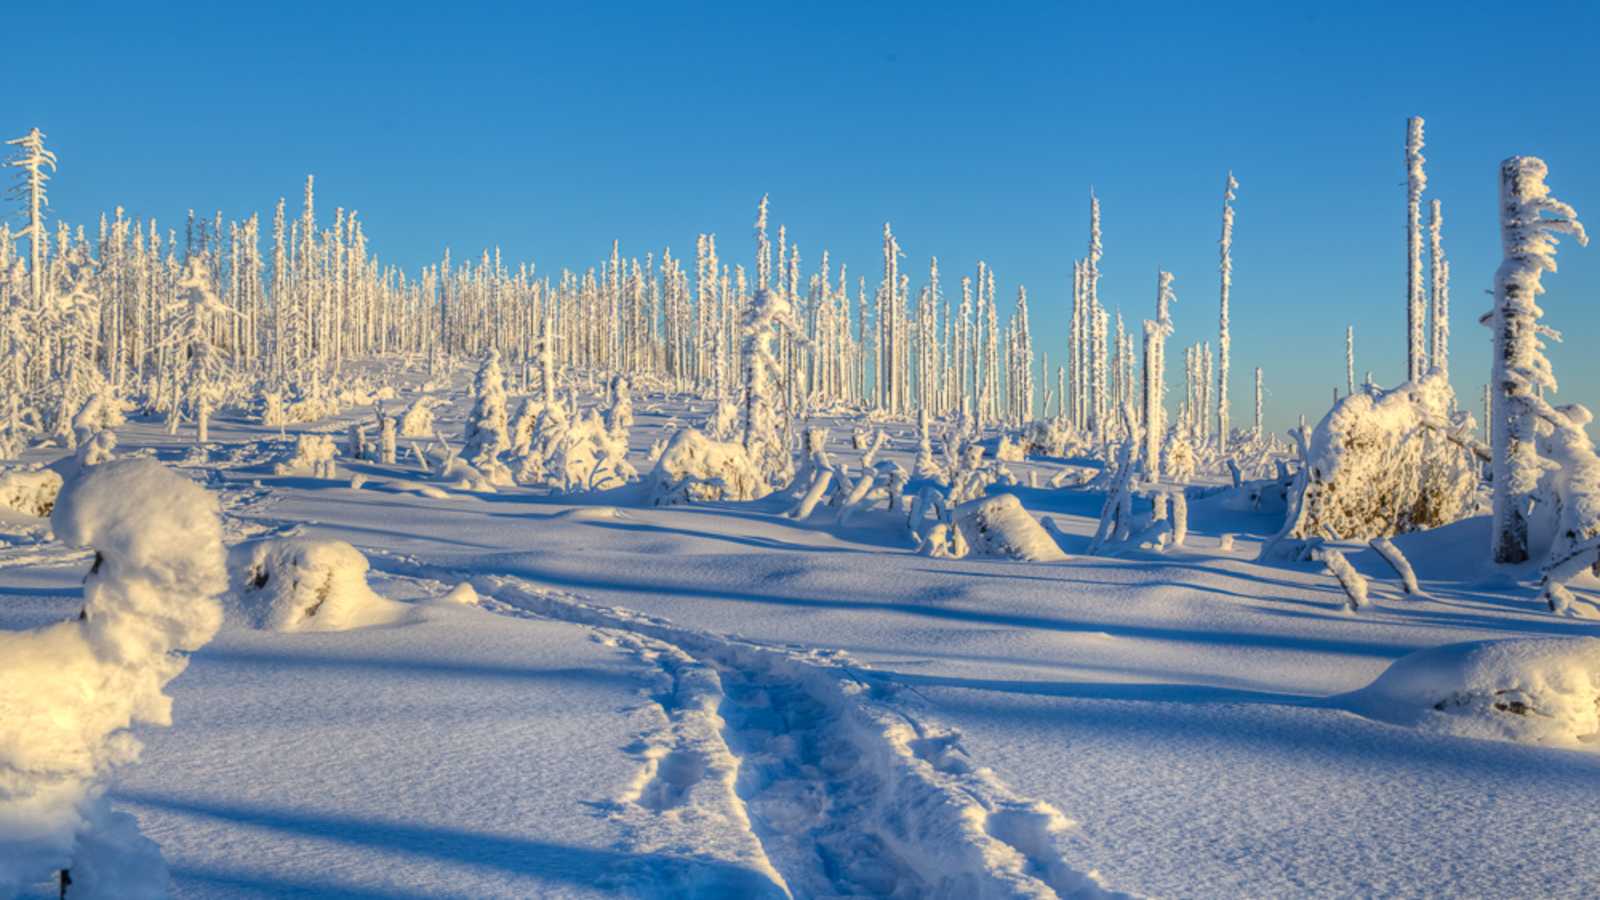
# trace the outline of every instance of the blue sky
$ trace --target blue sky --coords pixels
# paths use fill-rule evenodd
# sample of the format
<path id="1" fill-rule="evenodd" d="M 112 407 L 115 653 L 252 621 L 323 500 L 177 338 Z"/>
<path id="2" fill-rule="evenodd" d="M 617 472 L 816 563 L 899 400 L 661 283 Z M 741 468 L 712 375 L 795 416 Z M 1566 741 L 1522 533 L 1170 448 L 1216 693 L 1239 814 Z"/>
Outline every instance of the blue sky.
<path id="1" fill-rule="evenodd" d="M 764 192 L 811 266 L 824 248 L 871 281 L 879 275 L 881 223 L 892 221 L 915 278 L 937 254 L 948 287 L 983 258 L 996 268 L 1003 301 L 1027 285 L 1038 345 L 1062 358 L 1072 260 L 1084 254 L 1091 186 L 1104 207 L 1103 300 L 1135 321 L 1151 314 L 1157 266 L 1177 274 L 1177 345 L 1216 335 L 1218 222 L 1225 171 L 1239 178 L 1233 306 L 1235 423 L 1250 418 L 1251 368 L 1265 368 L 1270 427 L 1322 412 L 1343 375 L 1343 327 L 1355 324 L 1358 369 L 1390 384 L 1403 374 L 1405 273 L 1403 136 L 1406 115 L 1427 117 L 1428 196 L 1442 199 L 1453 275 L 1452 380 L 1475 410 L 1488 363 L 1488 331 L 1477 324 L 1499 255 L 1495 202 L 1497 161 L 1516 152 L 1546 158 L 1554 191 L 1600 227 L 1600 4 L 1552 2 L 1510 11 L 1504 4 L 1145 4 L 808 4 L 483 6 L 66 4 L 8 12 L 6 132 L 42 127 L 62 162 L 51 196 L 54 214 L 84 224 L 116 205 L 177 225 L 188 208 L 238 217 L 298 195 L 305 173 L 316 173 L 319 206 L 359 209 L 379 256 L 413 270 L 451 247 L 458 256 L 489 246 L 550 271 L 596 263 L 619 238 L 626 253 L 692 253 L 696 232 L 716 231 L 723 257 L 749 261 L 754 206 Z M 1551 349 L 1564 400 L 1600 405 L 1600 362 L 1589 348 L 1600 324 L 1600 248 L 1565 243 L 1543 307 L 1568 344 Z"/>

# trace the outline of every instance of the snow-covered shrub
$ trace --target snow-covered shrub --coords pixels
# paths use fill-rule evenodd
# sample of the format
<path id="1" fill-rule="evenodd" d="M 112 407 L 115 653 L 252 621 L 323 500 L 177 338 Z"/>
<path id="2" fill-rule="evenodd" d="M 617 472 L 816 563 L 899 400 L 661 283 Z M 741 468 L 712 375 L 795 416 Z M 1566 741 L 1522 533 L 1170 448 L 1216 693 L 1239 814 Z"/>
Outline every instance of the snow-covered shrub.
<path id="1" fill-rule="evenodd" d="M 402 414 L 399 427 L 400 437 L 411 438 L 430 438 L 434 436 L 435 428 L 435 419 L 433 409 L 433 401 L 428 397 L 419 395 Z"/>
<path id="2" fill-rule="evenodd" d="M 766 495 L 770 488 L 751 463 L 742 446 L 734 443 L 713 441 L 697 430 L 683 429 L 676 433 L 656 464 L 650 476 L 647 498 L 651 505 L 664 505 L 682 502 L 704 502 L 724 500 L 754 500 Z"/>
<path id="3" fill-rule="evenodd" d="M 1197 472 L 1199 461 L 1194 448 L 1181 429 L 1175 429 L 1171 434 L 1165 445 L 1163 465 L 1164 474 L 1171 480 L 1183 483 L 1192 480 Z"/>
<path id="4" fill-rule="evenodd" d="M 734 403 L 726 399 L 719 399 L 711 415 L 707 420 L 704 429 L 705 433 L 715 440 L 729 442 L 739 438 L 739 407 Z"/>
<path id="5" fill-rule="evenodd" d="M 950 504 L 957 505 L 983 497 L 991 485 L 997 483 L 1013 485 L 1017 482 L 1014 476 L 999 460 L 983 461 L 983 447 L 976 444 L 968 444 L 948 471 Z"/>
<path id="6" fill-rule="evenodd" d="M 613 378 L 610 388 L 611 402 L 605 414 L 605 427 L 614 434 L 618 434 L 624 442 L 634 422 L 633 406 L 630 395 L 630 385 L 625 376 L 618 375 Z"/>
<path id="7" fill-rule="evenodd" d="M 1360 391 L 1339 401 L 1311 434 L 1295 522 L 1288 523 L 1287 537 L 1368 540 L 1447 524 L 1461 517 L 1478 485 L 1478 467 L 1470 450 L 1455 438 L 1458 430 L 1470 426 L 1470 417 L 1452 410 L 1455 398 L 1444 373 L 1437 372 L 1389 391 Z"/>
<path id="8" fill-rule="evenodd" d="M 77 443 L 81 444 L 100 432 L 126 424 L 125 411 L 125 404 L 115 396 L 102 392 L 91 396 L 72 418 L 71 426 Z"/>
<path id="9" fill-rule="evenodd" d="M 1117 455 L 1116 466 L 1105 470 L 1108 479 L 1108 488 L 1096 532 L 1090 544 L 1090 553 L 1099 553 L 1109 541 L 1124 542 L 1132 538 L 1135 525 L 1133 514 L 1133 503 L 1136 487 L 1134 480 L 1138 467 L 1134 460 L 1134 455 L 1137 451 L 1137 442 L 1130 438 L 1122 443 Z"/>
<path id="10" fill-rule="evenodd" d="M 518 467 L 514 477 L 519 483 L 533 485 L 548 483 L 554 475 L 555 460 L 571 426 L 572 417 L 566 404 L 559 399 L 546 403 L 530 399 L 523 404 L 519 413 L 514 438 L 514 451 L 517 455 Z"/>
<path id="11" fill-rule="evenodd" d="M 395 465 L 397 461 L 397 422 L 394 416 L 385 413 L 380 406 L 375 414 L 379 431 L 379 461 L 385 465 Z"/>
<path id="12" fill-rule="evenodd" d="M 436 478 L 440 481 L 446 483 L 459 490 L 486 493 L 495 493 L 499 490 L 493 482 L 446 445 L 444 449 L 444 456 L 440 459 L 436 471 Z"/>
<path id="13" fill-rule="evenodd" d="M 264 540 L 238 546 L 229 554 L 228 565 L 231 583 L 229 610 L 249 626 L 281 632 L 338 631 L 393 622 L 405 612 L 405 606 L 377 595 L 367 584 L 368 560 L 360 551 L 344 541 L 291 538 Z"/>
<path id="14" fill-rule="evenodd" d="M 509 429 L 510 453 L 515 457 L 520 458 L 525 456 L 533 441 L 538 421 L 546 406 L 543 401 L 530 396 L 525 398 L 519 406 L 516 415 L 511 419 Z"/>
<path id="15" fill-rule="evenodd" d="M 275 465 L 274 472 L 278 475 L 308 475 L 315 478 L 336 478 L 335 458 L 337 450 L 333 436 L 329 434 L 319 434 L 305 433 L 297 436 L 295 448 L 291 456 Z"/>
<path id="16" fill-rule="evenodd" d="M 128 729 L 136 725 L 170 726 L 172 700 L 162 690 L 188 663 L 177 651 L 197 650 L 215 634 L 222 616 L 215 598 L 227 585 L 217 503 L 199 487 L 148 459 L 129 459 L 94 467 L 64 488 L 52 515 L 53 532 L 67 545 L 93 547 L 97 558 L 84 583 L 85 606 L 81 617 L 24 632 L 0 632 L 0 896 L 10 896 L 64 868 L 72 870 L 72 898 L 141 898 L 165 896 L 169 879 L 157 848 L 139 833 L 133 817 L 110 810 L 104 787 L 117 767 L 137 762 L 142 746 Z"/>
<path id="17" fill-rule="evenodd" d="M 30 516 L 43 517 L 51 514 L 63 485 L 63 478 L 52 470 L 40 468 L 36 469 L 13 469 L 0 474 L 0 507 L 13 510 Z"/>
<path id="18" fill-rule="evenodd" d="M 87 439 L 78 441 L 78 451 L 72 459 L 72 469 L 78 471 L 112 461 L 112 454 L 117 446 L 117 432 L 108 430 L 106 431 L 97 431 Z"/>
<path id="19" fill-rule="evenodd" d="M 1001 462 L 1024 462 L 1026 457 L 1024 445 L 1021 439 L 1015 439 L 1010 436 L 1002 435 L 997 442 L 995 454 L 995 459 Z"/>
<path id="20" fill-rule="evenodd" d="M 282 391 L 277 390 L 263 391 L 262 398 L 262 405 L 261 424 L 265 427 L 282 427 L 289 422 Z"/>
<path id="21" fill-rule="evenodd" d="M 1600 638 L 1529 638 L 1461 643 L 1425 649 L 1398 659 L 1368 687 L 1342 697 L 1348 708 L 1375 719 L 1471 737 L 1594 749 L 1600 739 Z"/>
<path id="22" fill-rule="evenodd" d="M 543 483 L 557 491 L 566 492 L 613 489 L 637 479 L 637 472 L 627 460 L 627 431 L 618 433 L 611 430 L 596 410 L 590 410 L 588 414 L 571 423 L 559 437 L 554 452 L 545 467 Z"/>
<path id="23" fill-rule="evenodd" d="M 1022 505 L 1014 494 L 1000 494 L 964 503 L 953 510 L 948 523 L 940 522 L 927 529 L 921 551 L 927 555 L 957 558 L 969 555 L 1000 557 L 1029 561 L 1059 561 L 1067 557 L 1046 530 Z"/>
<path id="24" fill-rule="evenodd" d="M 1547 558 L 1543 566 L 1541 593 L 1552 611 L 1564 613 L 1574 612 L 1572 598 L 1565 584 L 1585 569 L 1600 567 L 1600 461 L 1585 429 L 1593 418 L 1588 409 L 1576 404 L 1553 410 L 1534 397 L 1544 411 L 1544 427 L 1549 433 L 1542 443 L 1543 454 L 1547 461 L 1536 496 L 1548 517 L 1555 520 Z"/>
<path id="25" fill-rule="evenodd" d="M 1031 422 L 1020 437 L 1023 452 L 1027 455 L 1037 455 L 1059 457 L 1071 456 L 1083 449 L 1067 418 L 1052 417 Z"/>

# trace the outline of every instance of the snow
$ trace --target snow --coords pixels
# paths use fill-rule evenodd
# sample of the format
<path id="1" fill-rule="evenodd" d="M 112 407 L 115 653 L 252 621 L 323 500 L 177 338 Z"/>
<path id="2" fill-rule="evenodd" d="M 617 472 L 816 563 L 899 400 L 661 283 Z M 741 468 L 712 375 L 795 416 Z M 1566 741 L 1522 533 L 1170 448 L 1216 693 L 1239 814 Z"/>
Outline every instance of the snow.
<path id="1" fill-rule="evenodd" d="M 220 624 L 220 610 L 214 598 L 225 584 L 217 504 L 198 487 L 147 458 L 102 464 L 82 474 L 63 490 L 52 513 L 52 528 L 66 546 L 94 548 L 94 563 L 84 581 L 81 615 L 29 630 L 0 632 L 0 894 L 8 895 L 61 869 L 74 868 L 83 878 L 74 892 L 91 897 L 149 897 L 163 894 L 167 876 L 160 854 L 127 815 L 111 811 L 102 793 L 114 770 L 139 760 L 142 744 L 128 731 L 134 724 L 172 725 L 172 699 L 162 691 L 188 664 L 176 651 L 193 651 L 208 642 Z"/>
<path id="2" fill-rule="evenodd" d="M 0 474 L 0 507 L 29 516 L 44 517 L 50 514 L 63 483 L 62 477 L 51 469 L 11 469 Z"/>
<path id="3" fill-rule="evenodd" d="M 333 631 L 393 623 L 405 616 L 407 608 L 377 595 L 367 584 L 368 558 L 344 541 L 287 538 L 262 540 L 238 545 L 230 554 L 230 609 L 241 621 L 251 626 L 280 632 Z"/>
<path id="4" fill-rule="evenodd" d="M 1596 622 L 1550 616 L 1535 599 L 1536 569 L 1499 571 L 1484 560 L 1488 517 L 1394 537 L 1424 592 L 1410 597 L 1376 548 L 1330 541 L 1368 585 L 1369 606 L 1351 617 L 1342 589 L 1317 561 L 1253 561 L 1284 511 L 1246 496 L 1278 484 L 1189 485 L 1184 546 L 1118 545 L 1117 556 L 1086 556 L 1106 484 L 1037 489 L 1079 462 L 1034 458 L 986 481 L 952 519 L 983 517 L 994 547 L 1041 547 L 1050 563 L 975 552 L 956 560 L 921 556 L 885 497 L 841 523 L 823 498 L 808 519 L 787 518 L 809 481 L 760 498 L 650 505 L 651 484 L 592 496 L 513 484 L 492 494 L 418 490 L 416 462 L 340 461 L 366 484 L 266 474 L 284 447 L 276 432 L 223 409 L 212 422 L 214 448 L 200 456 L 142 416 L 120 430 L 118 453 L 174 460 L 221 503 L 235 563 L 269 547 L 345 545 L 371 565 L 353 583 L 395 614 L 374 627 L 287 634 L 254 626 L 230 594 L 233 616 L 172 685 L 172 729 L 141 730 L 142 764 L 120 773 L 110 801 L 162 848 L 175 897 L 342 896 L 749 896 L 906 895 L 1095 896 L 1103 891 L 1156 896 L 1429 895 L 1587 896 L 1600 887 L 1600 842 L 1586 822 L 1600 794 L 1600 757 L 1582 740 L 1491 740 L 1514 714 L 1465 706 L 1446 714 L 1405 698 L 1371 710 L 1350 699 L 1415 651 L 1461 642 L 1596 639 Z M 0 623 L 15 630 L 73 619 L 88 557 L 5 519 Z M 714 403 L 640 388 L 626 447 L 634 466 L 670 434 L 659 461 L 686 486 L 743 449 L 668 423 L 701 421 Z M 1565 708 L 1578 709 L 1580 656 L 1522 655 Z M 910 470 L 920 449 L 916 422 L 885 421 L 874 464 Z M 840 471 L 858 417 L 810 416 L 820 461 Z M 468 369 L 432 393 L 442 431 L 458 440 L 471 405 Z M 371 411 L 352 408 L 342 420 L 295 427 L 344 431 Z M 29 900 L 56 896 L 43 871 L 22 887 Z M 576 387 L 580 419 L 609 403 Z M 1569 586 L 1584 603 L 1598 584 L 1584 571 Z M 937 483 L 909 479 L 903 505 Z M 1457 669 L 1437 683 L 1478 683 Z"/>
<path id="5" fill-rule="evenodd" d="M 741 445 L 714 441 L 695 429 L 682 429 L 675 434 L 658 460 L 649 480 L 649 496 L 651 504 L 660 505 L 691 501 L 732 500 L 751 500 L 767 494 L 766 482 Z"/>
<path id="6" fill-rule="evenodd" d="M 961 532 L 962 541 L 970 552 L 982 556 L 996 556 L 1028 561 L 1050 562 L 1066 559 L 1065 554 L 1035 518 L 1028 513 L 1014 494 L 1000 494 L 992 497 L 970 501 L 956 508 L 953 514 L 954 527 Z"/>
<path id="7" fill-rule="evenodd" d="M 1600 742 L 1600 638 L 1583 637 L 1498 640 L 1453 644 L 1422 650 L 1396 661 L 1369 686 L 1342 699 L 1349 708 L 1373 718 L 1463 736 L 1588 749 Z"/>

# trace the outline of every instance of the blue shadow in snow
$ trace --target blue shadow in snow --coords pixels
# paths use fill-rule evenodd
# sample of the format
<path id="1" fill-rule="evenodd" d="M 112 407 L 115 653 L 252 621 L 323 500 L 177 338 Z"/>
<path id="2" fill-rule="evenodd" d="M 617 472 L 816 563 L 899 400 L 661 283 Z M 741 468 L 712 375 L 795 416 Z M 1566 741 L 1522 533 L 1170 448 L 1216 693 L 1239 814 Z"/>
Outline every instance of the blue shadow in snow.
<path id="1" fill-rule="evenodd" d="M 117 800 L 180 815 L 201 817 L 396 854 L 535 877 L 551 883 L 614 891 L 629 884 L 645 886 L 651 894 L 762 898 L 783 896 L 781 891 L 760 873 L 711 859 L 576 846 L 460 828 L 369 820 L 333 814 L 176 798 L 146 792 L 117 792 Z M 260 889 L 269 896 L 298 896 L 372 898 L 410 898 L 418 895 L 331 884 L 303 884 L 252 874 L 233 874 L 212 870 L 197 873 L 202 879 Z M 179 866 L 173 873 L 181 878 L 187 870 Z"/>

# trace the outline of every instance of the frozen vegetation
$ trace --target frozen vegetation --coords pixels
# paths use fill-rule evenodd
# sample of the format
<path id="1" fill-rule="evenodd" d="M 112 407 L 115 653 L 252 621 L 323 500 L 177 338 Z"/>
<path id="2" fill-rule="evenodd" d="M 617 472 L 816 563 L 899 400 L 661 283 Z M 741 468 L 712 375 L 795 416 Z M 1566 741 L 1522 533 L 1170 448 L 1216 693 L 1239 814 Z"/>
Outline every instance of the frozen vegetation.
<path id="1" fill-rule="evenodd" d="M 298 215 L 189 221 L 182 243 L 117 211 L 93 242 L 67 226 L 50 242 L 43 190 L 58 161 L 37 131 L 10 143 L 27 227 L 0 232 L 0 649 L 0 897 L 1044 897 L 1345 895 L 1591 896 L 1600 889 L 1600 649 L 1600 467 L 1584 406 L 1558 402 L 1538 297 L 1560 234 L 1587 241 L 1575 209 L 1551 197 L 1544 162 L 1515 156 L 1499 170 L 1503 257 L 1495 282 L 1487 414 L 1480 424 L 1450 388 L 1449 278 L 1439 201 L 1427 205 L 1421 118 L 1406 122 L 1405 381 L 1357 383 L 1352 326 L 1333 402 L 1279 435 L 1263 426 L 1264 377 L 1232 330 L 1259 311 L 1233 292 L 1253 222 L 1228 172 L 1220 229 L 1216 337 L 1167 353 L 1182 310 L 1211 308 L 1159 266 L 1149 320 L 1109 307 L 1103 254 L 1124 250 L 1092 194 L 1065 335 L 1047 337 L 1029 321 L 1045 294 L 999 295 L 994 268 L 910 270 L 899 236 L 884 224 L 876 285 L 800 248 L 763 199 L 741 250 L 699 234 L 693 257 L 609 255 L 581 272 L 449 256 L 412 277 L 378 261 L 355 214 L 320 214 L 309 178 Z M 1240 364 L 1254 374 L 1255 420 L 1233 419 Z"/>

